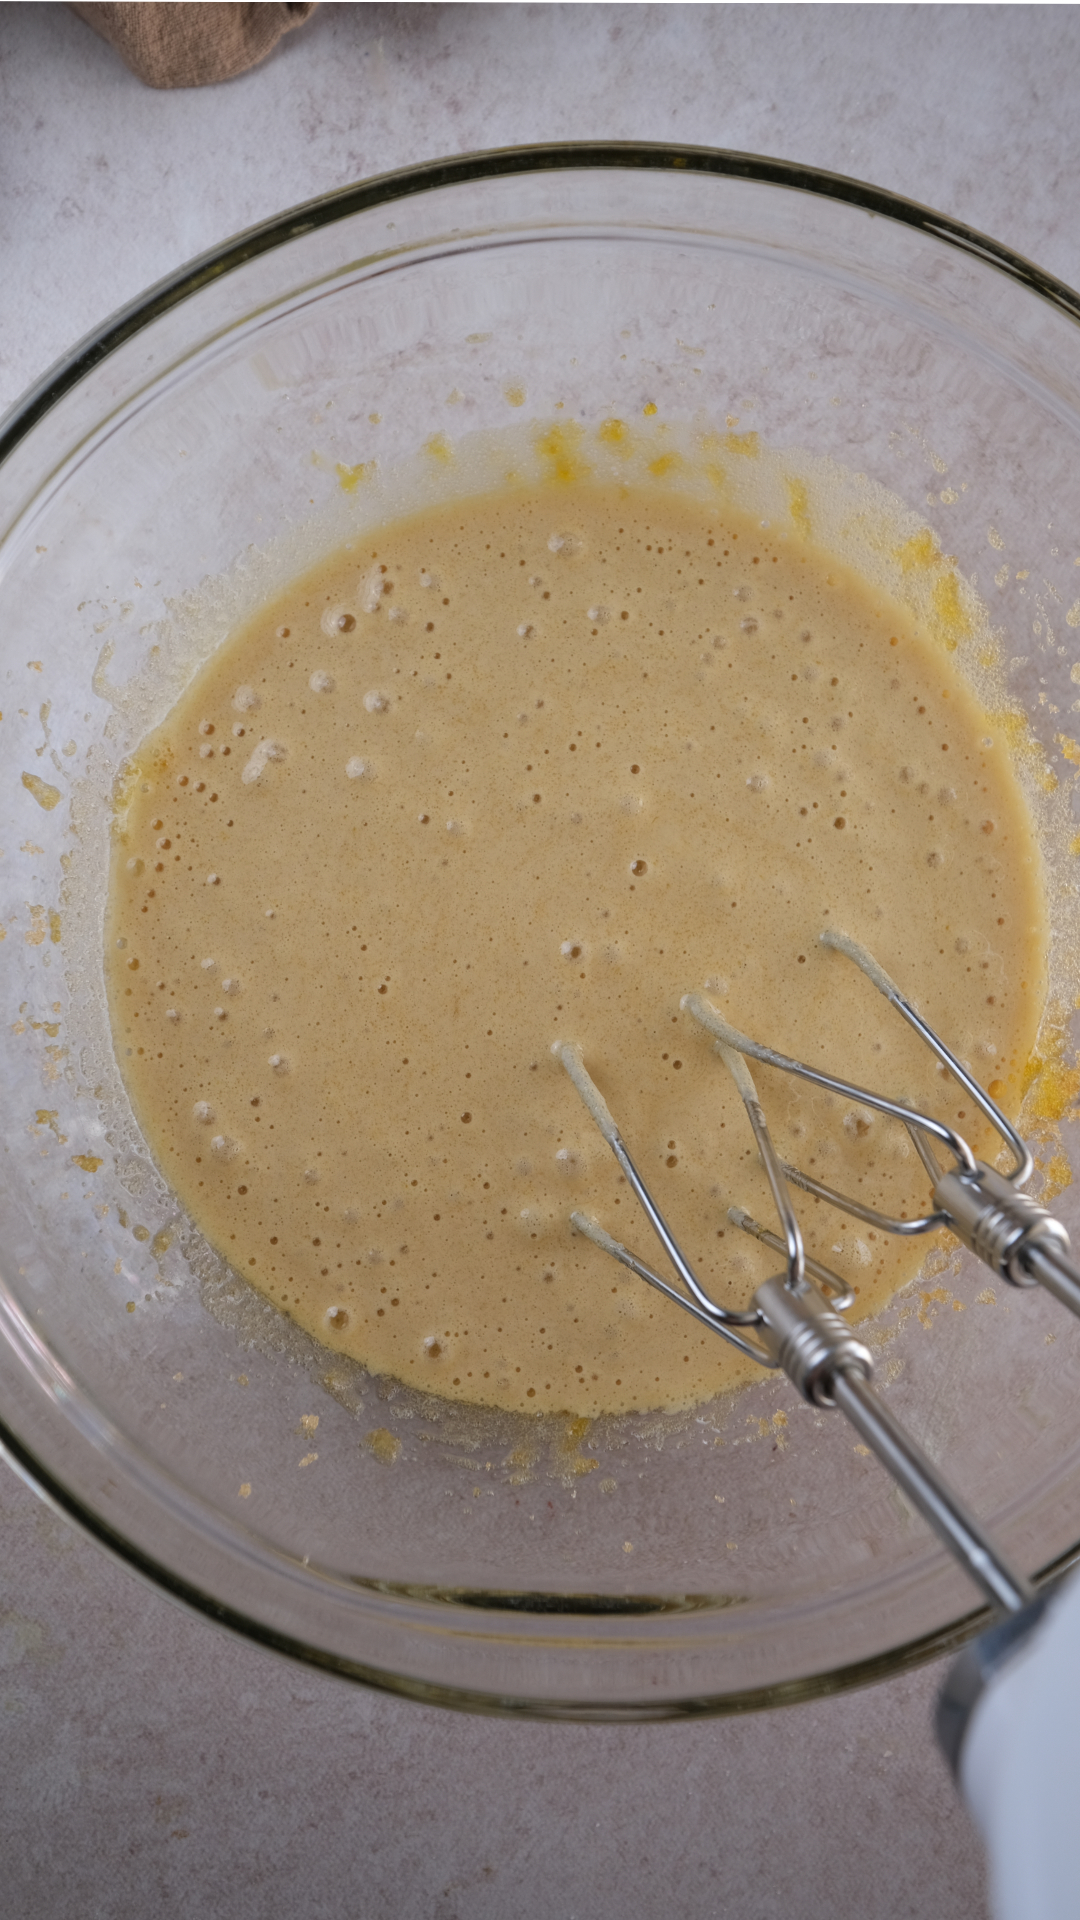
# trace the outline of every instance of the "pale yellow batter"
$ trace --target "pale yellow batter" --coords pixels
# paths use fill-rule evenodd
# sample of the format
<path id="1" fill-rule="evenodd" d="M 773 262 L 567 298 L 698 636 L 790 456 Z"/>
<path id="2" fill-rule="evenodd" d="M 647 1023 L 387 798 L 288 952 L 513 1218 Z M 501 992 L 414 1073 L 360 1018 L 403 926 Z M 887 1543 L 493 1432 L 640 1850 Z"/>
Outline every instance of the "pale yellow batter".
<path id="1" fill-rule="evenodd" d="M 580 1206 L 654 1262 L 658 1247 L 550 1047 L 574 1039 L 701 1278 L 732 1305 L 779 1263 L 728 1224 L 732 1201 L 774 1223 L 739 1096 L 679 997 L 702 986 L 740 1029 L 882 1090 L 926 1101 L 986 1147 L 976 1116 L 869 985 L 816 938 L 827 923 L 862 939 L 1013 1111 L 1043 1002 L 1041 868 L 1022 794 L 972 695 L 908 617 L 806 542 L 669 494 L 568 486 L 482 497 L 403 521 L 331 557 L 222 647 L 143 750 L 118 806 L 107 964 L 116 1047 L 133 1102 L 164 1173 L 207 1236 L 256 1287 L 328 1345 L 409 1382 L 463 1400 L 578 1413 L 690 1404 L 753 1368 L 571 1231 L 568 1215 Z M 924 1210 L 926 1178 L 899 1128 L 757 1068 L 778 1144 L 818 1176 L 896 1211 Z M 806 1200 L 807 1248 L 854 1279 L 867 1312 L 916 1267 L 923 1249 L 884 1240 Z"/>

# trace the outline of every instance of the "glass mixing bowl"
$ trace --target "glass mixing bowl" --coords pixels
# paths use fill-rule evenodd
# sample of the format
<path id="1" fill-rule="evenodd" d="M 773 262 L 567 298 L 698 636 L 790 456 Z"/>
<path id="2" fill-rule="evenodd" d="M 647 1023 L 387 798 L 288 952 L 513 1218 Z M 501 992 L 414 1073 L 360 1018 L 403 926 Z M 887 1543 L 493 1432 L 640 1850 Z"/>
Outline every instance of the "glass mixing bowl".
<path id="1" fill-rule="evenodd" d="M 951 1645 L 980 1622 L 972 1588 L 839 1418 L 803 1407 L 775 1376 L 693 1413 L 578 1426 L 457 1410 L 338 1365 L 208 1255 L 158 1175 L 119 1085 L 106 1023 L 100 954 L 112 789 L 125 756 L 193 668 L 191 607 L 205 653 L 253 598 L 344 522 L 357 468 L 406 460 L 429 434 L 503 426 L 509 388 L 526 390 L 531 415 L 701 417 L 839 461 L 909 500 L 988 601 L 1005 636 L 1014 696 L 1065 784 L 1080 612 L 1080 301 L 1017 257 L 942 217 L 856 183 L 746 156 L 692 149 L 585 146 L 485 154 L 392 175 L 312 202 L 204 257 L 106 324 L 16 408 L 0 438 L 0 645 L 4 687 L 0 779 L 0 969 L 4 1105 L 0 1413 L 7 1458 L 44 1494 L 166 1591 L 246 1634 L 327 1669 L 425 1699 L 486 1709 L 611 1719 L 741 1710 L 867 1681 Z M 872 1327 L 889 1403 L 951 1476 L 1018 1565 L 1043 1573 L 1068 1562 L 1080 1537 L 1080 1329 L 1043 1294 L 1008 1295 L 968 1260 L 944 1287 L 927 1280 Z"/>

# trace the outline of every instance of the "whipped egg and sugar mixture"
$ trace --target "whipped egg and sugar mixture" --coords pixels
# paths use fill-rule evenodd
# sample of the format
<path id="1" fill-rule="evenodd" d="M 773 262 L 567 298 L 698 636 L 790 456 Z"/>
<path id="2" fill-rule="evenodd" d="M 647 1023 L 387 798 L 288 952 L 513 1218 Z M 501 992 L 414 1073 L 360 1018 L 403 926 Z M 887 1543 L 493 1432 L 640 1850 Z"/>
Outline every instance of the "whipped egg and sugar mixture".
<path id="1" fill-rule="evenodd" d="M 994 729 L 942 649 L 909 616 L 804 538 L 667 491 L 570 484 L 513 489 L 423 512 L 337 551 L 226 641 L 138 754 L 117 800 L 106 969 L 117 1055 L 137 1114 L 163 1173 L 207 1238 L 255 1288 L 329 1347 L 428 1391 L 509 1409 L 595 1412 L 686 1406 L 755 1369 L 572 1231 L 570 1211 L 582 1207 L 649 1260 L 663 1260 L 627 1186 L 550 1048 L 574 1039 L 698 1274 L 722 1302 L 741 1306 L 778 1260 L 729 1225 L 732 1202 L 772 1225 L 773 1211 L 739 1097 L 706 1036 L 679 1008 L 696 986 L 741 1030 L 864 1084 L 927 1104 L 986 1152 L 995 1148 L 970 1104 L 861 975 L 817 941 L 827 924 L 863 940 L 1007 1109 L 1015 1112 L 1043 1001 L 1046 927 L 1040 862 L 1025 802 Z M 927 1180 L 903 1131 L 861 1109 L 758 1067 L 754 1073 L 780 1149 L 817 1176 L 893 1213 L 924 1211 Z M 808 1251 L 853 1279 L 868 1313 L 916 1270 L 923 1254 L 808 1200 L 800 1206 Z"/>

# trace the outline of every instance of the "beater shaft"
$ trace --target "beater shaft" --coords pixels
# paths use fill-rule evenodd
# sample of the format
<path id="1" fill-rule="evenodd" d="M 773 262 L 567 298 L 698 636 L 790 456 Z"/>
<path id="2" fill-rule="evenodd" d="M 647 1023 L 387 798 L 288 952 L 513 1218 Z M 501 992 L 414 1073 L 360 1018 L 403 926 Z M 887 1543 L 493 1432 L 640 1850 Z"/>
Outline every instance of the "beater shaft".
<path id="1" fill-rule="evenodd" d="M 866 1344 L 808 1283 L 800 1293 L 776 1277 L 760 1285 L 753 1299 L 761 1315 L 761 1338 L 804 1399 L 815 1406 L 839 1408 L 944 1543 L 954 1552 L 993 1605 L 1015 1613 L 1034 1596 L 1030 1585 L 1012 1569 L 996 1544 L 875 1392 L 871 1384 L 872 1358 Z"/>
<path id="2" fill-rule="evenodd" d="M 944 1543 L 955 1553 L 992 1604 L 1010 1613 L 1018 1612 L 1034 1598 L 1034 1590 L 1028 1581 L 1012 1569 L 992 1539 L 894 1417 L 866 1379 L 854 1370 L 840 1369 L 830 1381 L 832 1399 Z"/>
<path id="3" fill-rule="evenodd" d="M 1025 1251 L 1024 1262 L 1033 1279 L 1075 1315 L 1080 1316 L 1080 1274 L 1072 1263 L 1066 1260 L 1053 1248 L 1032 1246 Z"/>

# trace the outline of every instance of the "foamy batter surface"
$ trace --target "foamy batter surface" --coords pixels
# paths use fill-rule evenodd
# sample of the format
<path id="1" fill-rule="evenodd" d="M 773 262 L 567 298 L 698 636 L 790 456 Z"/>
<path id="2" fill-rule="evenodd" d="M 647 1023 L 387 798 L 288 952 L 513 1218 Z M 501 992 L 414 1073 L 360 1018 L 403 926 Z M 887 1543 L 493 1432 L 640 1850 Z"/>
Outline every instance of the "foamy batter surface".
<path id="1" fill-rule="evenodd" d="M 568 1215 L 580 1206 L 651 1261 L 663 1262 L 650 1230 L 550 1048 L 573 1038 L 690 1258 L 719 1299 L 740 1306 L 777 1260 L 728 1224 L 729 1203 L 775 1222 L 739 1096 L 679 997 L 702 985 L 735 1026 L 864 1083 L 923 1102 L 988 1146 L 962 1095 L 850 964 L 817 944 L 825 924 L 863 940 L 1007 1108 L 1015 1110 L 1043 999 L 1041 868 L 1025 803 L 984 712 L 908 616 L 807 543 L 676 496 L 579 486 L 504 493 L 426 513 L 334 555 L 222 647 L 139 755 L 118 807 L 106 964 L 117 1053 L 137 1112 L 163 1172 L 208 1238 L 241 1274 L 328 1346 L 430 1391 L 514 1409 L 594 1412 L 689 1404 L 755 1369 L 572 1231 Z M 925 1210 L 926 1177 L 900 1128 L 760 1068 L 754 1073 L 780 1147 L 820 1178 L 895 1212 Z M 807 1250 L 854 1278 L 868 1312 L 916 1268 L 923 1253 L 804 1201 Z"/>

